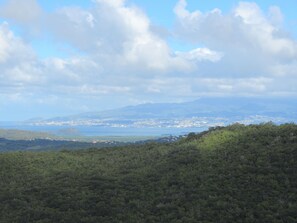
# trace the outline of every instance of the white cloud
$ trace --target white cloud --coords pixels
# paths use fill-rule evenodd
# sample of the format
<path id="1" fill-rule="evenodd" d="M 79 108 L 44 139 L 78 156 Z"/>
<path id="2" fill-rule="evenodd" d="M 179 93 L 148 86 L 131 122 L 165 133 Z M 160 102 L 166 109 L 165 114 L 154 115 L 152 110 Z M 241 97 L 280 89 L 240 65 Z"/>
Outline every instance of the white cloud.
<path id="1" fill-rule="evenodd" d="M 28 40 L 15 35 L 7 23 L 3 23 L 0 27 L 0 98 L 10 100 L 14 98 L 18 100 L 46 101 L 47 97 L 53 98 L 52 103 L 76 104 L 87 103 L 89 107 L 96 107 L 101 101 L 107 103 L 111 101 L 120 105 L 127 101 L 157 101 L 175 99 L 192 99 L 199 96 L 212 95 L 296 95 L 297 77 L 297 43 L 282 30 L 283 17 L 280 9 L 275 6 L 271 6 L 267 15 L 254 3 L 239 3 L 230 14 L 223 14 L 218 8 L 205 13 L 198 10 L 191 12 L 186 9 L 186 0 L 180 0 L 174 10 L 177 17 L 177 23 L 172 38 L 177 37 L 186 43 L 194 43 L 201 47 L 186 51 L 172 51 L 164 36 L 156 34 L 150 20 L 144 12 L 127 4 L 122 0 L 95 0 L 92 8 L 84 9 L 77 7 L 65 7 L 46 15 L 34 0 L 27 3 L 32 7 L 32 15 L 20 14 L 15 3 L 24 4 L 20 1 L 12 0 L 0 9 L 0 15 L 9 21 L 24 23 L 23 29 L 41 29 L 40 23 L 36 25 L 34 19 L 43 17 L 42 26 L 53 41 L 70 45 L 79 53 L 65 58 L 54 57 L 43 59 L 37 57 Z"/>
<path id="2" fill-rule="evenodd" d="M 11 63 L 15 63 L 14 62 L 18 63 L 23 60 L 28 59 L 28 60 L 35 56 L 34 55 L 33 51 L 30 46 L 26 45 L 20 38 L 16 37 L 10 29 L 8 24 L 9 23 L 5 22 L 1 24 L 0 25 L 0 65 Z"/>
<path id="3" fill-rule="evenodd" d="M 96 6 L 90 10 L 84 10 L 80 8 L 62 8 L 51 17 L 50 25 L 54 33 L 63 40 L 71 43 L 76 47 L 89 55 L 100 63 L 107 65 L 107 69 L 112 69 L 115 73 L 117 66 L 120 71 L 127 69 L 130 72 L 140 72 L 146 69 L 150 72 L 165 72 L 169 70 L 179 70 L 188 69 L 192 66 L 188 61 L 173 55 L 173 53 L 165 41 L 151 31 L 151 26 L 150 21 L 144 13 L 135 7 L 128 7 L 121 1 L 109 1 L 101 0 L 96 2 Z"/>
<path id="4" fill-rule="evenodd" d="M 10 51 L 11 51 L 8 39 L 12 36 L 12 33 L 8 31 L 4 23 L 0 28 L 0 62 L 2 63 L 6 61 L 10 56 Z"/>
<path id="5" fill-rule="evenodd" d="M 123 6 L 125 1 L 123 0 L 94 0 L 94 2 L 96 2 L 100 4 L 105 4 L 109 5 L 113 7 L 121 7 Z"/>
<path id="6" fill-rule="evenodd" d="M 226 55 L 226 61 L 230 57 L 236 60 L 237 64 L 248 63 L 254 68 L 254 72 L 249 75 L 253 75 L 257 72 L 262 72 L 262 75 L 271 75 L 271 66 L 288 65 L 295 61 L 297 56 L 297 44 L 296 40 L 292 39 L 285 35 L 279 27 L 274 25 L 277 19 L 279 24 L 282 19 L 282 15 L 280 9 L 275 6 L 270 9 L 270 16 L 266 16 L 256 3 L 242 2 L 229 14 L 223 15 L 218 9 L 204 14 L 198 11 L 192 12 L 187 11 L 185 1 L 183 0 L 178 3 L 175 10 L 178 20 L 177 29 L 176 31 L 180 38 L 207 45 L 213 49 L 221 51 Z M 240 75 L 245 75 L 245 65 Z M 232 66 L 228 62 L 226 66 Z M 262 63 L 259 65 L 258 61 Z"/>
<path id="7" fill-rule="evenodd" d="M 253 40 L 257 47 L 261 48 L 266 53 L 270 53 L 278 57 L 296 58 L 297 54 L 297 46 L 296 41 L 293 40 L 281 35 L 279 28 L 273 25 L 271 21 L 266 17 L 263 14 L 258 6 L 254 3 L 245 3 L 241 2 L 235 10 L 234 14 L 242 19 L 243 23 L 247 25 L 246 35 Z M 273 9 L 274 13 L 279 9 L 275 7 Z M 278 17 L 281 17 L 281 12 L 278 10 Z"/>
<path id="8" fill-rule="evenodd" d="M 269 9 L 269 15 L 268 13 L 269 19 L 273 25 L 278 26 L 282 26 L 284 19 L 284 17 L 279 7 L 275 6 L 271 6 Z"/>
<path id="9" fill-rule="evenodd" d="M 11 19 L 16 22 L 25 24 L 34 23 L 39 19 L 43 12 L 37 1 L 38 0 L 25 0 L 27 1 L 21 0 L 8 0 L 0 9 L 0 16 L 3 17 Z"/>
<path id="10" fill-rule="evenodd" d="M 7 91 L 6 86 L 11 89 L 12 93 L 16 93 L 15 90 L 18 90 L 27 84 L 32 84 L 39 83 L 42 78 L 42 76 L 39 71 L 39 67 L 36 61 L 36 57 L 31 47 L 19 38 L 15 36 L 9 28 L 8 24 L 5 22 L 0 25 L 0 71 L 1 69 L 0 78 L 0 84 L 2 87 L 1 91 Z M 12 86 L 17 87 L 13 90 Z"/>
<path id="11" fill-rule="evenodd" d="M 268 76 L 275 75 L 279 75 L 279 73 L 291 75 L 287 72 L 289 66 L 293 70 L 297 62 L 297 41 L 284 34 L 280 26 L 283 17 L 279 8 L 274 6 L 269 9 L 269 15 L 265 15 L 256 3 L 244 2 L 240 2 L 236 8 L 229 14 L 224 15 L 221 11 L 217 9 L 204 13 L 197 11 L 191 12 L 186 9 L 186 0 L 180 0 L 176 6 L 175 11 L 178 22 L 177 21 L 176 35 L 185 40 L 205 45 L 213 50 L 223 52 L 225 56 L 222 59 L 216 66 L 206 68 L 205 74 L 218 76 L 223 75 L 229 75 L 238 77 L 263 75 Z M 287 69 L 280 70 L 282 67 Z M 273 70 L 272 67 L 278 67 Z"/>
<path id="12" fill-rule="evenodd" d="M 186 59 L 189 60 L 199 61 L 208 60 L 212 62 L 216 62 L 220 60 L 223 56 L 223 53 L 213 51 L 207 48 L 199 48 L 186 52 L 181 52 L 177 51 L 176 54 L 181 57 Z"/>

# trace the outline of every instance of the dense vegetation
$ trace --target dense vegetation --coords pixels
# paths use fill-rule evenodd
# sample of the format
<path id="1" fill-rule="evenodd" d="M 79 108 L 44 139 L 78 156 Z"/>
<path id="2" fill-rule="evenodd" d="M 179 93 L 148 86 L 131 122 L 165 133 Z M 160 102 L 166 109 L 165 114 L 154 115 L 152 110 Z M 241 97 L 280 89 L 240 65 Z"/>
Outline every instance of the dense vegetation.
<path id="1" fill-rule="evenodd" d="M 50 140 L 44 139 L 22 140 L 11 140 L 3 138 L 0 138 L 0 152 L 23 151 L 48 151 L 69 149 L 73 150 L 78 149 L 84 149 L 92 147 L 100 148 L 107 147 L 113 147 L 128 144 L 126 143 L 111 141 L 101 141 L 92 143 L 88 142 L 73 141 L 63 140 Z"/>
<path id="2" fill-rule="evenodd" d="M 68 223 L 83 222 L 87 223 L 108 222 L 204 222 L 268 222 L 297 222 L 297 126 L 293 124 L 278 125 L 268 124 L 244 126 L 237 124 L 222 128 L 214 128 L 199 134 L 191 134 L 178 142 L 165 144 L 152 143 L 109 149 L 93 149 L 74 151 L 48 152 L 16 152 L 0 154 L 0 222 L 37 222 L 41 223 L 64 222 Z"/>
<path id="3" fill-rule="evenodd" d="M 149 139 L 138 141 L 132 142 L 100 140 L 98 141 L 94 140 L 93 142 L 66 140 L 33 139 L 31 140 L 11 140 L 4 138 L 0 138 L 0 152 L 24 151 L 56 151 L 68 149 L 73 150 L 82 149 L 86 149 L 91 147 L 102 148 L 121 146 L 135 144 L 133 145 L 139 144 L 137 145 L 145 144 L 151 142 L 157 142 L 161 143 L 168 142 L 172 142 L 176 141 L 180 139 L 180 137 L 173 136 L 164 137 L 153 139 Z M 130 137 L 130 140 L 142 139 L 143 138 L 137 137 Z M 128 137 L 125 138 L 128 139 Z"/>

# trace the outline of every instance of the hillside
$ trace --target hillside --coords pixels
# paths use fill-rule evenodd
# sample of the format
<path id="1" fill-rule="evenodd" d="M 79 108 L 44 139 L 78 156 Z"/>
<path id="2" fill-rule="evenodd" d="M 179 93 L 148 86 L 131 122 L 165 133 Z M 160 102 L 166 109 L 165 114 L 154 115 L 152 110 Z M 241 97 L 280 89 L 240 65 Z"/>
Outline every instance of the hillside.
<path id="1" fill-rule="evenodd" d="M 170 223 L 179 222 L 247 222 L 297 222 L 297 128 L 296 124 L 275 125 L 269 123 L 265 124 L 245 126 L 237 124 L 226 127 L 213 128 L 208 131 L 197 134 L 192 133 L 186 138 L 174 143 L 162 144 L 152 143 L 109 149 L 93 149 L 74 151 L 50 152 L 17 152 L 0 154 L 0 222 L 44 222 L 86 223 L 105 222 L 166 222 Z"/>
<path id="2" fill-rule="evenodd" d="M 128 143 L 119 142 L 115 141 L 95 141 L 91 143 L 91 142 L 74 141 L 66 140 L 49 140 L 45 139 L 23 140 L 9 140 L 4 138 L 0 138 L 0 152 L 24 151 L 56 151 L 68 149 L 74 150 L 77 149 L 86 149 L 92 147 L 100 148 L 113 147 L 128 144 Z"/>
<path id="3" fill-rule="evenodd" d="M 0 138 L 3 138 L 11 140 L 23 140 L 42 139 L 62 139 L 57 136 L 50 134 L 46 132 L 38 132 L 21 130 L 13 129 L 1 129 L 0 127 Z"/>

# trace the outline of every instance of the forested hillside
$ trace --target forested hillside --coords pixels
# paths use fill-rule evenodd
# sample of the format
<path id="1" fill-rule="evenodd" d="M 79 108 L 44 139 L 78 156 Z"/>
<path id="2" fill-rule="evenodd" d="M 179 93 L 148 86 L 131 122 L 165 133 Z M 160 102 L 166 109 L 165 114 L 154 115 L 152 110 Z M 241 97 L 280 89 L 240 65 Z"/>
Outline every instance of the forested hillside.
<path id="1" fill-rule="evenodd" d="M 76 149 L 84 149 L 92 147 L 101 148 L 113 147 L 128 144 L 126 143 L 119 142 L 113 141 L 100 141 L 91 143 L 91 142 L 72 141 L 68 140 L 49 140 L 45 139 L 23 140 L 11 140 L 3 138 L 0 138 L 0 152 L 24 151 L 57 151 L 67 149 L 75 150 Z"/>
<path id="2" fill-rule="evenodd" d="M 245 126 L 238 124 L 226 127 L 213 128 L 206 132 L 198 134 L 193 133 L 178 142 L 165 144 L 152 143 L 116 148 L 53 152 L 17 152 L 0 154 L 0 222 L 14 222 L 18 223 L 35 222 L 43 223 L 62 222 L 68 223 L 127 222 L 169 222 L 194 222 L 247 222 L 277 222 L 297 222 L 297 127 L 294 123 L 278 126 L 268 123 L 266 124 Z"/>

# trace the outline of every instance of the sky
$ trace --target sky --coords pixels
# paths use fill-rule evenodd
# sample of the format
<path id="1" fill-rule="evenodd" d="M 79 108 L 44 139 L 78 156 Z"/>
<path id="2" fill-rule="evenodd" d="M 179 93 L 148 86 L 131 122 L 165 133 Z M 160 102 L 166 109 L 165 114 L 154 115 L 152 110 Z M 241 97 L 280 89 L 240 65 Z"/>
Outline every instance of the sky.
<path id="1" fill-rule="evenodd" d="M 297 15 L 294 11 L 297 7 L 297 0 L 283 0 L 239 1 L 232 0 L 220 1 L 184 0 L 69 0 L 0 0 L 0 121 L 23 120 L 38 117 L 46 118 L 92 111 L 97 111 L 144 103 L 173 102 L 183 102 L 205 97 L 260 97 L 297 99 Z"/>

